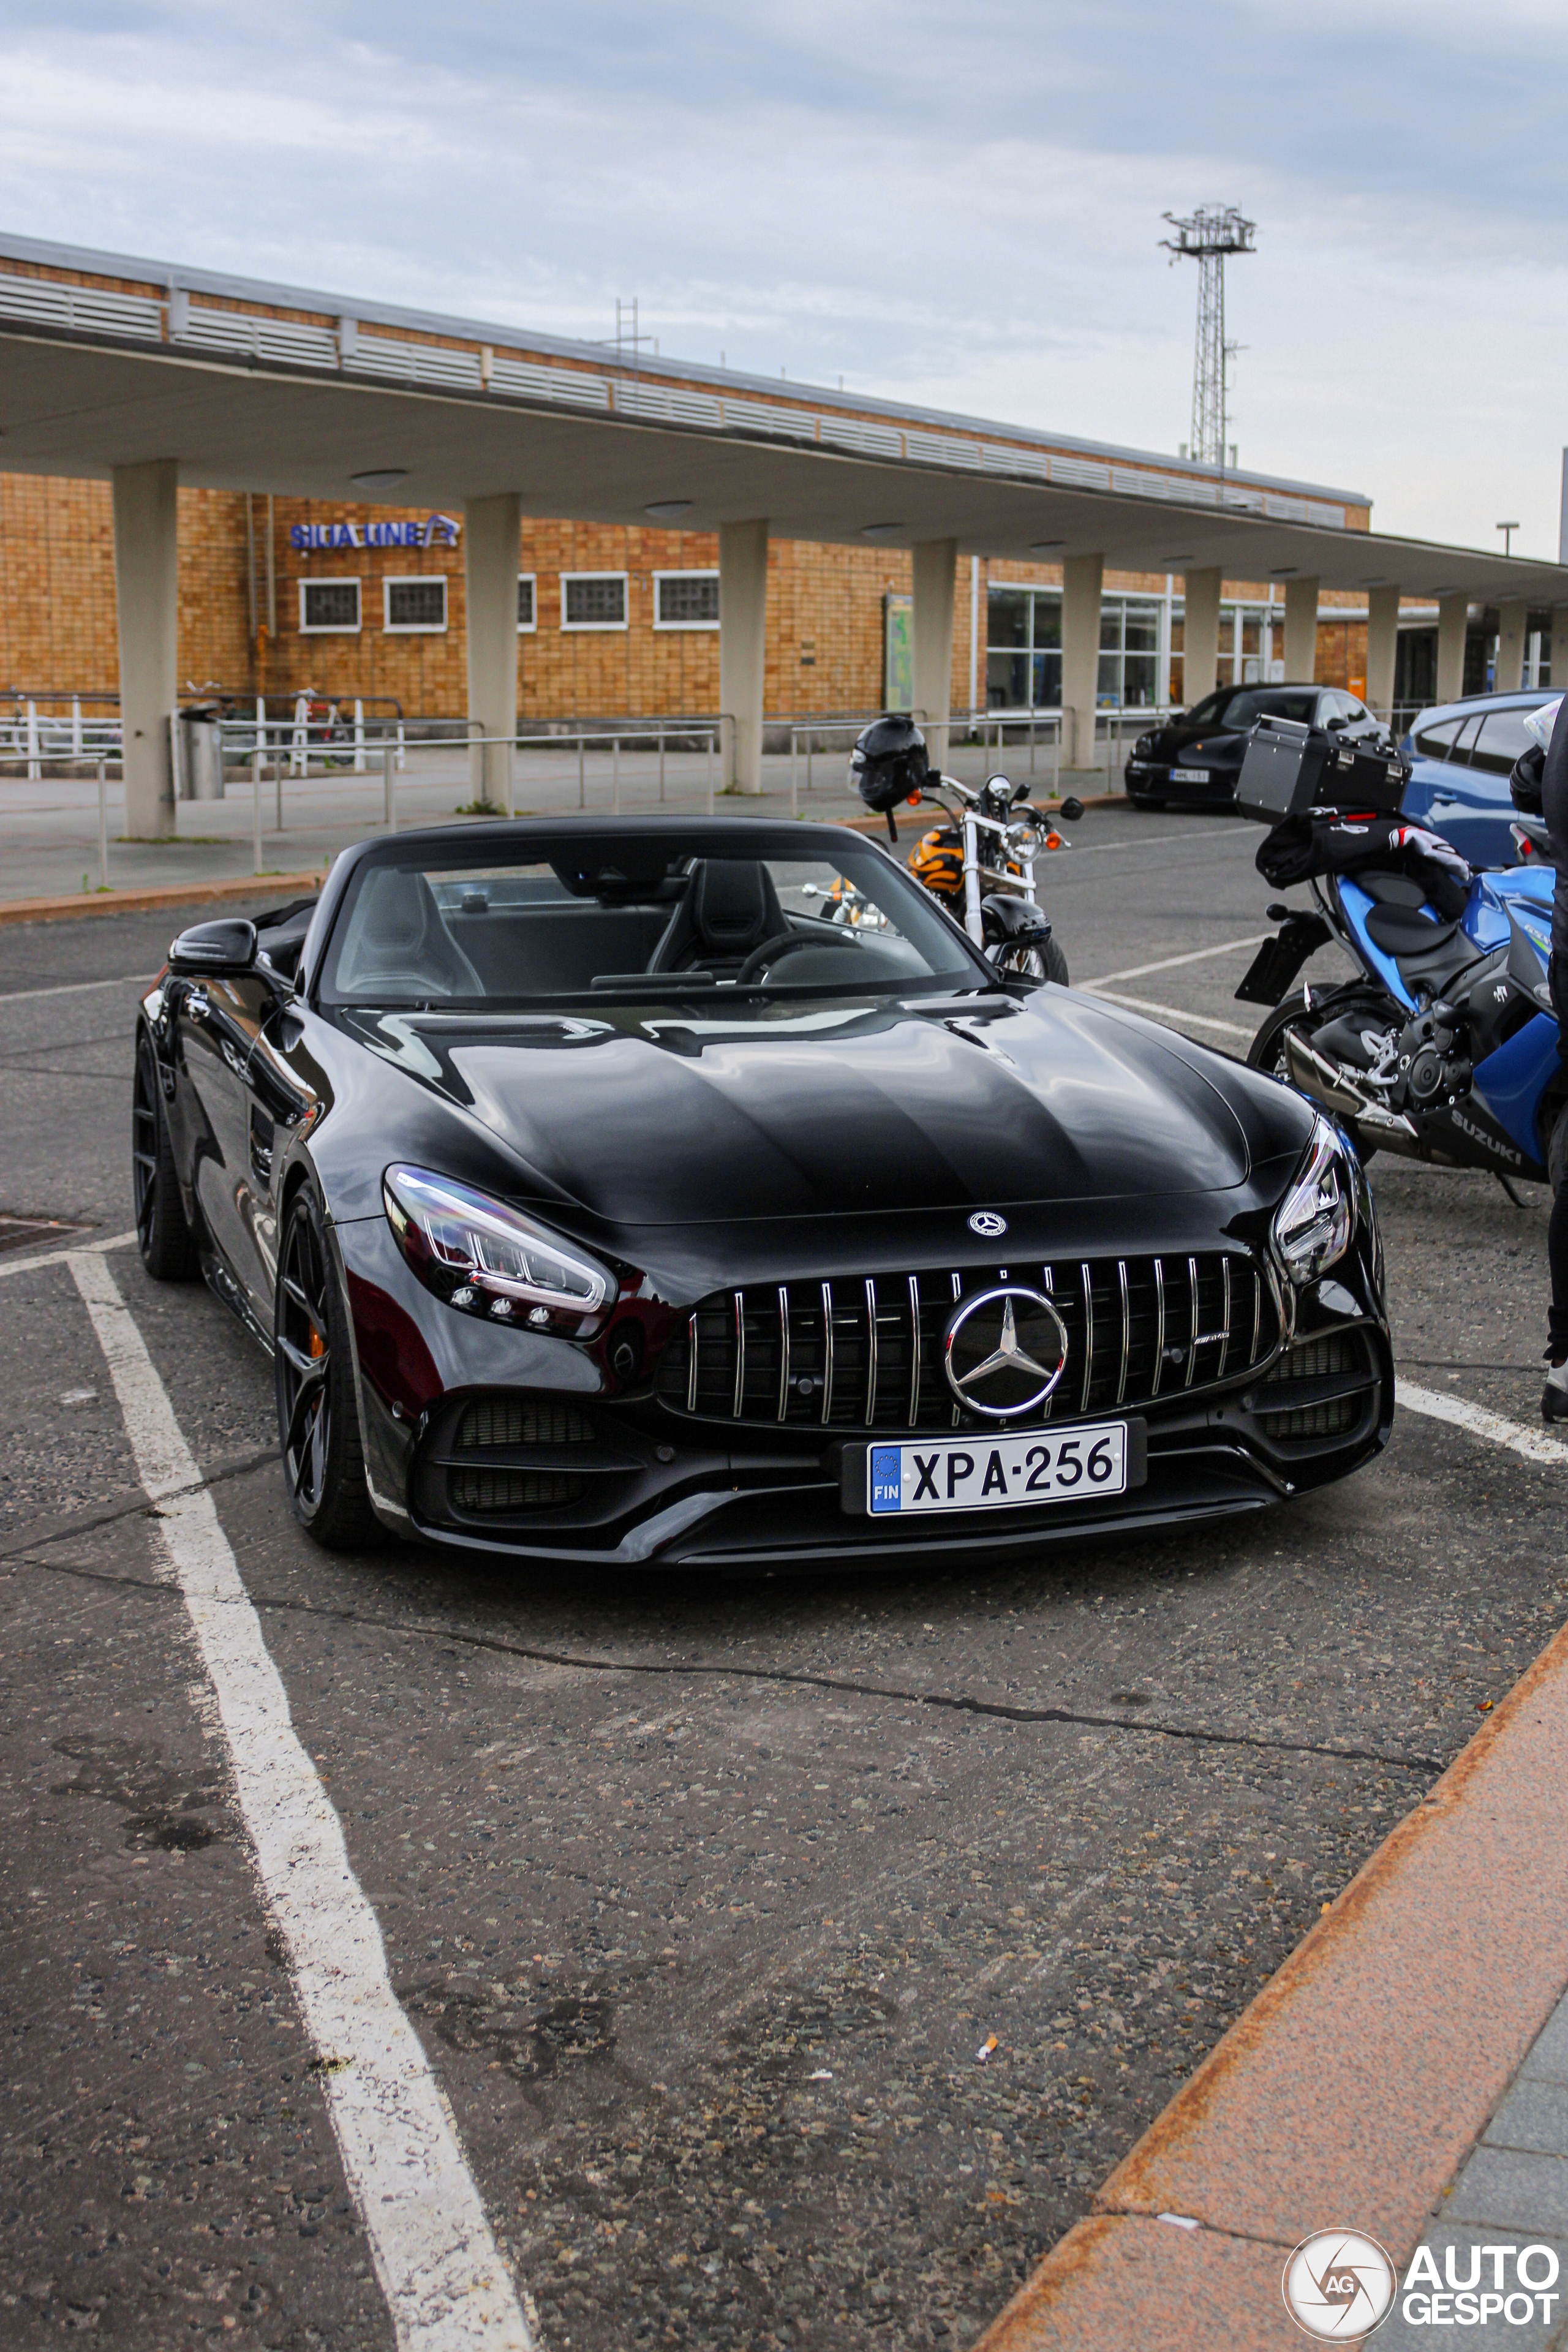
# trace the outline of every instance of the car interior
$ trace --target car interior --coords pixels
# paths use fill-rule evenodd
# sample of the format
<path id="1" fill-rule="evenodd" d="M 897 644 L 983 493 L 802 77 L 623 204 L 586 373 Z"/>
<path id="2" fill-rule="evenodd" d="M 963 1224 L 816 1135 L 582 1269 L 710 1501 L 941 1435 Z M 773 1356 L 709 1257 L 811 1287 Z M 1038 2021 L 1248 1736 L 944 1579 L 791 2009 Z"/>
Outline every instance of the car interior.
<path id="1" fill-rule="evenodd" d="M 792 986 L 876 980 L 897 982 L 930 978 L 933 965 L 875 908 L 864 925 L 837 925 L 831 891 L 808 886 L 785 894 L 805 903 L 786 908 L 769 864 L 762 859 L 697 857 L 640 874 L 608 866 L 567 864 L 450 878 L 393 864 L 367 869 L 322 978 L 328 999 L 363 1002 L 398 997 L 531 997 L 645 988 L 649 979 L 666 973 L 689 988 L 779 981 Z"/>

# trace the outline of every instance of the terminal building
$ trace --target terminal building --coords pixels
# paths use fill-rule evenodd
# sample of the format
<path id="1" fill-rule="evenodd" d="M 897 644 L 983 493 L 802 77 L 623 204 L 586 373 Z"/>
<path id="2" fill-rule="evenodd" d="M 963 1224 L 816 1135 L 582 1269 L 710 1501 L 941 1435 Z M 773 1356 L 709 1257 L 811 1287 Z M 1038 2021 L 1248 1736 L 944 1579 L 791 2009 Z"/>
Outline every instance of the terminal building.
<path id="1" fill-rule="evenodd" d="M 304 693 L 405 719 L 465 718 L 493 740 L 588 719 L 719 719 L 730 784 L 754 789 L 763 743 L 790 722 L 912 708 L 934 729 L 1060 713 L 1067 764 L 1089 765 L 1100 715 L 1188 704 L 1215 684 L 1317 677 L 1394 711 L 1451 694 L 1551 680 L 1553 611 L 1568 635 L 1568 569 L 1374 534 L 1367 495 L 1006 425 L 191 269 L 0 236 L 0 339 L 9 383 L 0 440 L 0 689 L 10 709 L 94 696 L 125 709 L 127 787 L 151 833 L 172 798 L 169 716 L 194 693 L 284 707 Z"/>

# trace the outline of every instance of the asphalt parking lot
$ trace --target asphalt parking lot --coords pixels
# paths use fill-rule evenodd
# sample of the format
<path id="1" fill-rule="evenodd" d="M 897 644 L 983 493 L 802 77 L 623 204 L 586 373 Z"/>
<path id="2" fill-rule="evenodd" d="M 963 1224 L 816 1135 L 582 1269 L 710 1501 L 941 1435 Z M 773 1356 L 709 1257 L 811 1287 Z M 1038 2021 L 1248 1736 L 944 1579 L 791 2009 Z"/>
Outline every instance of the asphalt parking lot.
<path id="1" fill-rule="evenodd" d="M 1319 1496 L 1206 1533 L 1056 1549 L 1024 1570 L 753 1583 L 547 1576 L 402 1549 L 352 1561 L 314 1552 L 292 1525 L 274 1462 L 270 1370 L 204 1287 L 153 1287 L 124 1248 L 104 1254 L 202 1473 L 306 1751 L 315 1762 L 521 2299 L 550 2347 L 961 2346 L 972 2340 L 1340 1888 L 1422 1794 L 1565 1617 L 1557 1473 L 1411 1412 L 1375 1465 Z M 0 1976 L 10 2118 L 0 2157 L 0 2336 L 23 2347 L 86 2329 L 116 2345 L 391 2346 L 394 2337 L 290 1978 L 259 1895 L 213 1705 L 93 1327 L 68 1265 L 0 1255 L 0 1584 L 6 1707 L 0 1721 Z M 129 1227 L 130 1027 L 136 987 L 167 946 L 166 916 L 0 929 L 0 1210 L 73 1220 L 101 1243 Z M 1220 1049 L 1242 1053 L 1254 1016 L 1232 997 L 1267 902 L 1245 824 L 1095 810 L 1041 882 L 1075 978 L 1164 1012 Z M 1544 1312 L 1545 1201 L 1379 1158 L 1372 1171 L 1388 1250 L 1398 1361 L 1414 1381 L 1528 1424 L 1536 1418 Z"/>

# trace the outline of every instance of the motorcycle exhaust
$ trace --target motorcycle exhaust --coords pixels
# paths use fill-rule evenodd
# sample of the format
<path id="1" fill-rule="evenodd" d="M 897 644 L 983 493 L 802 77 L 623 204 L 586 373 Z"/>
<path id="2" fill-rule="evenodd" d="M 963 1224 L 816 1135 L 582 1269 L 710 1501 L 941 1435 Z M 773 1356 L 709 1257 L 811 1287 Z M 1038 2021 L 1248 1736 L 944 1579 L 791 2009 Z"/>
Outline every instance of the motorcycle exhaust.
<path id="1" fill-rule="evenodd" d="M 1369 1097 L 1354 1081 L 1352 1073 L 1319 1054 L 1293 1027 L 1284 1034 L 1285 1061 L 1291 1084 L 1323 1108 L 1352 1121 L 1371 1143 L 1400 1155 L 1420 1157 L 1419 1138 L 1408 1118 Z"/>

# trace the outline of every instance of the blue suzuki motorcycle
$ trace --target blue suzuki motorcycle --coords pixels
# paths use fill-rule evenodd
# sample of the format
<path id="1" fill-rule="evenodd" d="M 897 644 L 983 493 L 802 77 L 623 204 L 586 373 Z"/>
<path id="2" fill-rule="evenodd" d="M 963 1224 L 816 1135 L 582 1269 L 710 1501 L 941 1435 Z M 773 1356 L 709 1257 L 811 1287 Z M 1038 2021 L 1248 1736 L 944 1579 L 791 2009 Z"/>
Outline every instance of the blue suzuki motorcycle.
<path id="1" fill-rule="evenodd" d="M 1276 887 L 1308 886 L 1312 910 L 1275 904 L 1268 911 L 1283 928 L 1263 946 L 1236 993 L 1240 1001 L 1271 1006 L 1247 1057 L 1252 1066 L 1280 1076 L 1330 1113 L 1351 1133 L 1364 1159 L 1379 1149 L 1436 1164 L 1489 1171 L 1501 1179 L 1556 1183 L 1568 1161 L 1568 1085 L 1548 982 L 1554 874 L 1544 826 L 1524 816 L 1513 829 L 1524 860 L 1518 867 L 1474 872 L 1442 837 L 1402 820 L 1397 810 L 1407 772 L 1397 760 L 1372 779 L 1338 774 L 1331 749 L 1314 764 L 1309 746 L 1264 742 L 1257 770 L 1265 780 L 1246 812 L 1273 826 L 1257 858 L 1260 873 Z M 1357 970 L 1351 979 L 1292 989 L 1304 963 L 1331 940 L 1345 950 Z M 1269 784 L 1265 752 L 1289 771 L 1284 790 Z M 1309 772 L 1309 782 L 1289 798 L 1290 761 Z M 1557 706 L 1531 715 L 1544 743 Z"/>

